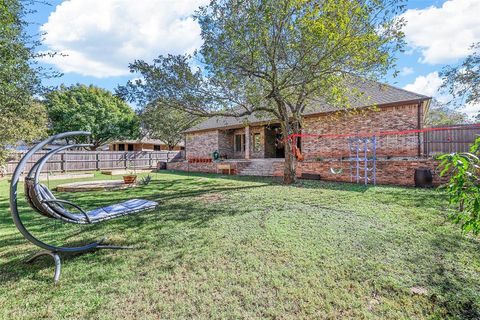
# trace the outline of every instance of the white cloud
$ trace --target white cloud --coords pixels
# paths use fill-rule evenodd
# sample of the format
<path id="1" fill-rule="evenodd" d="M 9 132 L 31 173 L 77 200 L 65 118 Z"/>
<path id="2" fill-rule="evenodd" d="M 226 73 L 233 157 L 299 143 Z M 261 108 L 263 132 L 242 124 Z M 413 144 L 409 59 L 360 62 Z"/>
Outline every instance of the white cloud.
<path id="1" fill-rule="evenodd" d="M 414 73 L 414 72 L 413 68 L 409 67 L 403 67 L 401 71 L 400 70 L 400 75 L 402 76 L 406 76 Z"/>
<path id="2" fill-rule="evenodd" d="M 426 95 L 434 98 L 442 103 L 450 102 L 453 96 L 440 92 L 440 88 L 443 82 L 441 78 L 437 72 L 433 72 L 423 76 L 418 76 L 414 81 L 414 82 L 405 86 L 404 89 L 410 91 L 417 93 Z M 467 104 L 457 110 L 463 112 L 472 117 L 474 117 L 479 114 L 480 110 L 480 105 L 476 104 Z"/>
<path id="3" fill-rule="evenodd" d="M 51 58 L 46 58 L 45 62 L 56 65 L 62 72 L 72 72 L 84 75 L 99 77 L 119 76 L 128 74 L 128 64 L 136 59 L 150 60 L 161 54 L 169 54 L 190 53 L 201 46 L 200 28 L 198 24 L 191 16 L 198 7 L 207 3 L 207 0 L 101 0 L 69 0 L 58 5 L 41 28 L 46 34 L 44 43 L 49 49 L 65 53 L 66 57 L 58 56 Z"/>
<path id="4" fill-rule="evenodd" d="M 438 72 L 433 72 L 423 76 L 419 76 L 415 79 L 413 83 L 407 85 L 403 88 L 406 90 L 425 95 L 432 97 L 436 97 L 438 100 L 439 93 L 438 94 L 439 89 L 442 84 L 442 80 L 440 77 Z M 439 100 L 439 101 L 443 102 L 447 102 L 445 100 L 443 101 Z"/>
<path id="5" fill-rule="evenodd" d="M 413 48 L 421 51 L 422 55 L 420 62 L 424 63 L 433 64 L 453 62 L 468 55 L 470 46 L 475 42 L 480 41 L 480 25 L 479 21 L 480 9 L 480 0 L 450 0 L 443 3 L 441 7 L 432 6 L 424 9 L 411 9 L 406 11 L 402 16 L 408 21 L 404 30 L 408 44 Z"/>

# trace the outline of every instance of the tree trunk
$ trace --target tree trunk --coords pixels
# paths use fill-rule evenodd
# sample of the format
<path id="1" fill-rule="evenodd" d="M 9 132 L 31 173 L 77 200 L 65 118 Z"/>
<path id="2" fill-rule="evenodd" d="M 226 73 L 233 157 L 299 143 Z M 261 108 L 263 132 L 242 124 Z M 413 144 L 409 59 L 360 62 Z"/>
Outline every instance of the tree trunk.
<path id="1" fill-rule="evenodd" d="M 93 145 L 88 148 L 92 151 L 97 151 L 98 147 L 100 147 L 102 144 L 98 142 L 88 142 L 92 144 Z"/>
<path id="2" fill-rule="evenodd" d="M 282 130 L 283 138 L 285 142 L 285 153 L 284 172 L 283 183 L 287 185 L 292 184 L 296 182 L 296 159 L 292 149 L 294 141 L 288 137 L 292 132 L 292 127 L 287 118 L 287 120 L 282 121 Z"/>
<path id="3" fill-rule="evenodd" d="M 296 182 L 296 160 L 293 148 L 293 146 L 297 139 L 290 139 L 289 135 L 293 133 L 299 133 L 299 123 L 295 120 L 292 125 L 290 121 L 291 116 L 288 111 L 287 107 L 284 100 L 277 94 L 271 94 L 277 105 L 280 116 L 281 124 L 282 136 L 284 143 L 284 150 L 285 154 L 284 165 L 284 171 L 283 182 L 286 186 L 292 184 Z"/>

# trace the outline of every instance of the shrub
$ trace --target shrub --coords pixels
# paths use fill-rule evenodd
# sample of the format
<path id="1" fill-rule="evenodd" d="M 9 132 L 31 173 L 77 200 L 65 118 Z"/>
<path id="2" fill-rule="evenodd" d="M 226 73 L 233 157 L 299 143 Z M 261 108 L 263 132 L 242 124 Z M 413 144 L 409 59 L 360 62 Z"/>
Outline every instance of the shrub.
<path id="1" fill-rule="evenodd" d="M 145 186 L 149 184 L 150 183 L 152 179 L 151 175 L 147 175 L 147 176 L 141 178 L 141 181 L 140 179 L 139 185 Z"/>
<path id="2" fill-rule="evenodd" d="M 440 166 L 442 169 L 440 175 L 451 174 L 450 182 L 444 186 L 449 197 L 450 204 L 455 205 L 456 209 L 450 218 L 456 223 L 461 224 L 462 228 L 465 233 L 471 232 L 477 236 L 480 232 L 480 162 L 479 158 L 480 152 L 480 136 L 470 148 L 469 152 L 448 154 L 438 157 L 441 161 Z"/>

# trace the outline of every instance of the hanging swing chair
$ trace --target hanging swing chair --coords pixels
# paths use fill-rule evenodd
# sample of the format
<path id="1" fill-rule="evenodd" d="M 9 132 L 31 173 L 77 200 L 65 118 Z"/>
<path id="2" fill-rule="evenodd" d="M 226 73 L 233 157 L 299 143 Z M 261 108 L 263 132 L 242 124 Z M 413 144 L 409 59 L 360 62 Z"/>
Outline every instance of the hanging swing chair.
<path id="1" fill-rule="evenodd" d="M 25 177 L 25 198 L 33 210 L 46 217 L 68 223 L 81 224 L 93 224 L 123 216 L 155 209 L 158 205 L 158 202 L 140 199 L 133 199 L 116 204 L 87 211 L 72 202 L 55 198 L 47 186 L 39 182 L 40 173 L 43 167 L 51 157 L 59 152 L 71 148 L 92 146 L 87 144 L 70 144 L 48 152 L 35 163 Z M 43 250 L 31 257 L 26 262 L 32 262 L 40 256 L 48 255 L 54 258 L 55 264 L 54 282 L 58 282 L 60 275 L 61 265 L 59 253 L 75 253 L 89 251 L 97 249 L 127 249 L 131 247 L 104 245 L 104 238 L 92 243 L 76 247 L 66 247 L 50 245 L 34 237 L 26 228 L 22 221 L 18 210 L 17 199 L 17 189 L 20 177 L 31 157 L 45 146 L 57 140 L 80 135 L 90 135 L 90 132 L 78 131 L 76 132 L 67 132 L 50 137 L 34 146 L 22 157 L 13 174 L 10 189 L 10 209 L 13 220 L 17 228 L 25 238 Z M 74 213 L 67 208 L 74 208 Z"/>

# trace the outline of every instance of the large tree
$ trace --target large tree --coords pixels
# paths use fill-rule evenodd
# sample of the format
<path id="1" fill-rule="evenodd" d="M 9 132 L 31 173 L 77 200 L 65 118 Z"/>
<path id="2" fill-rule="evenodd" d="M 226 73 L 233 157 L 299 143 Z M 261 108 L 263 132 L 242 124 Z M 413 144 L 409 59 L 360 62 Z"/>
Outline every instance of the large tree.
<path id="1" fill-rule="evenodd" d="M 442 88 L 452 95 L 453 98 L 451 104 L 458 106 L 463 106 L 466 104 L 471 104 L 480 105 L 480 41 L 471 46 L 472 53 L 463 60 L 460 64 L 453 66 L 448 66 L 443 69 L 441 73 L 443 84 Z M 476 120 L 480 120 L 480 111 L 476 116 Z"/>
<path id="2" fill-rule="evenodd" d="M 126 86 L 119 88 L 119 92 L 134 100 L 143 102 L 162 101 L 192 113 L 207 116 L 220 115 L 240 117 L 254 113 L 267 113 L 280 122 L 287 150 L 291 150 L 292 141 L 286 138 L 291 134 L 299 133 L 303 114 L 312 103 L 323 103 L 348 108 L 349 104 L 348 98 L 360 93 L 351 91 L 352 84 L 360 77 L 374 79 L 385 74 L 394 63 L 392 53 L 403 46 L 402 21 L 398 14 L 403 8 L 402 1 L 384 0 L 212 0 L 210 4 L 197 10 L 196 17 L 200 23 L 203 45 L 194 56 L 160 56 L 151 64 L 136 60 L 130 67 L 131 71 L 143 75 L 143 81 L 129 82 Z M 288 151 L 285 156 L 284 183 L 292 183 L 295 179 L 295 157 Z M 191 65 L 199 66 L 193 71 Z"/>
<path id="3" fill-rule="evenodd" d="M 167 144 L 169 150 L 173 150 L 174 147 L 184 139 L 183 132 L 191 127 L 199 121 L 199 117 L 180 109 L 174 108 L 157 103 L 147 104 L 141 111 L 140 118 L 145 134 L 150 138 L 161 140 Z"/>
<path id="4" fill-rule="evenodd" d="M 425 122 L 425 126 L 429 127 L 440 126 L 452 125 L 459 124 L 465 124 L 471 122 L 467 114 L 456 110 L 452 108 L 447 105 L 439 103 L 439 102 L 434 100 L 431 105 L 426 116 Z"/>
<path id="5" fill-rule="evenodd" d="M 89 143 L 93 144 L 92 150 L 112 140 L 130 138 L 137 138 L 139 135 L 139 123 L 138 118 L 133 109 L 124 101 L 107 90 L 96 87 L 92 85 L 88 86 L 77 84 L 69 87 L 61 86 L 59 89 L 49 92 L 46 96 L 45 104 L 47 109 L 51 130 L 55 133 L 59 133 L 67 131 L 82 130 L 90 131 L 92 134 L 88 139 Z M 85 138 L 80 137 L 78 141 L 85 142 Z"/>
<path id="6" fill-rule="evenodd" d="M 25 32 L 26 23 L 25 16 L 28 12 L 22 1 L 14 0 L 5 0 L 0 2 L 0 117 L 1 121 L 0 130 L 0 166 L 4 163 L 7 153 L 6 147 L 13 145 L 21 141 L 26 142 L 40 138 L 46 131 L 46 118 L 43 106 L 34 100 L 34 96 L 40 94 L 42 90 L 41 81 L 42 70 L 35 63 L 36 54 L 34 49 L 38 43 L 34 38 Z"/>

